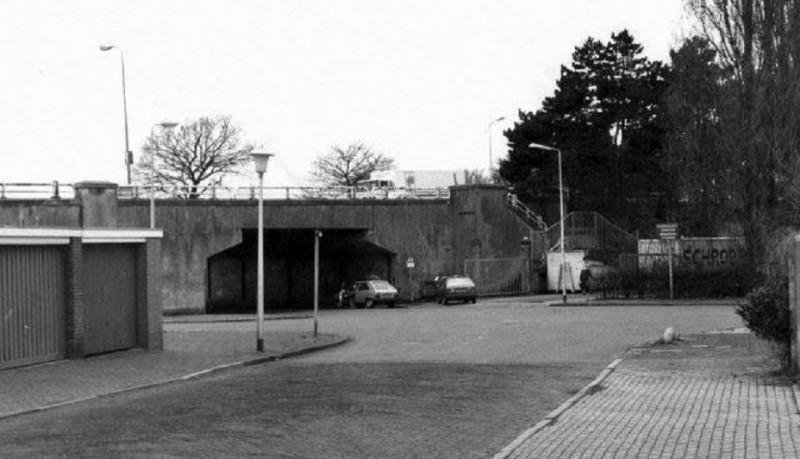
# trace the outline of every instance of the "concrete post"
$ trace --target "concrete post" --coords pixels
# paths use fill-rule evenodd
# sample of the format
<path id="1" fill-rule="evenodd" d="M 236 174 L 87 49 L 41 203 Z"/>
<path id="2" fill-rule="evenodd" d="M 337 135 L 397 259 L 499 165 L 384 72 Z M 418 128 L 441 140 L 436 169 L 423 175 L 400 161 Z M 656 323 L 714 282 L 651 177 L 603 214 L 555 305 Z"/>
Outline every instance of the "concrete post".
<path id="1" fill-rule="evenodd" d="M 118 200 L 117 193 L 118 185 L 110 182 L 81 182 L 75 184 L 75 195 L 81 206 L 80 213 L 80 226 L 86 228 L 116 228 L 118 225 Z"/>

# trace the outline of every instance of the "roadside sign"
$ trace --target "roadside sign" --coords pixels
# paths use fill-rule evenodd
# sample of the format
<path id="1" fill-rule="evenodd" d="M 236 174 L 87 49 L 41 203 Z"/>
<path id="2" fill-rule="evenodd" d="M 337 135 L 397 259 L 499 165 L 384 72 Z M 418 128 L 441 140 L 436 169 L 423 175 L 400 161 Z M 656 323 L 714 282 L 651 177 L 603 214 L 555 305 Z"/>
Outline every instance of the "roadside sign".
<path id="1" fill-rule="evenodd" d="M 659 233 L 659 238 L 666 240 L 672 240 L 676 239 L 677 235 L 677 231 L 678 225 L 676 224 L 658 224 L 656 226 Z"/>
<path id="2" fill-rule="evenodd" d="M 659 237 L 664 241 L 671 241 L 676 239 L 678 225 L 673 223 L 671 224 L 660 224 L 656 225 L 659 233 Z M 668 261 L 669 273 L 669 281 L 670 301 L 674 298 L 673 267 L 673 249 L 674 243 L 664 243 L 664 245 L 668 245 L 669 247 L 666 251 Z"/>
<path id="3" fill-rule="evenodd" d="M 409 257 L 406 262 L 406 266 L 408 269 L 412 269 L 415 268 L 415 262 L 413 258 L 414 257 Z"/>

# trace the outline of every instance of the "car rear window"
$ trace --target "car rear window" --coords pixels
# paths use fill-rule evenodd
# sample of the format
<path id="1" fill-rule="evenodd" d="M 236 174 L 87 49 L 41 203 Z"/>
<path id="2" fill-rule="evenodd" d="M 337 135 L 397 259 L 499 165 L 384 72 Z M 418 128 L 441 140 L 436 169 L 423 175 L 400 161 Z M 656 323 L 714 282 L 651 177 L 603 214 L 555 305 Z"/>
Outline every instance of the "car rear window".
<path id="1" fill-rule="evenodd" d="M 468 278 L 451 278 L 446 280 L 447 286 L 452 287 L 471 287 L 475 284 Z"/>

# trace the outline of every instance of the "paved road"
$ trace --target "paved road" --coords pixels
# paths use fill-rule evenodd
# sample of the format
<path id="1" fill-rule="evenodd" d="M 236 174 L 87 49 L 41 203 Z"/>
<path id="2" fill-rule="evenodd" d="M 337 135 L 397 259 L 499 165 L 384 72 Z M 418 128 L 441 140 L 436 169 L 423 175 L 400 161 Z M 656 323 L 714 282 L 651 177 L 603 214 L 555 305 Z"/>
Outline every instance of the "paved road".
<path id="1" fill-rule="evenodd" d="M 497 301 L 465 306 L 329 311 L 321 313 L 321 331 L 352 336 L 355 341 L 343 347 L 292 360 L 234 371 L 195 381 L 90 402 L 43 413 L 0 422 L 0 451 L 4 456 L 121 455 L 206 456 L 210 457 L 253 455 L 278 458 L 347 457 L 489 457 L 595 377 L 606 364 L 632 344 L 658 337 L 667 325 L 683 333 L 738 327 L 742 324 L 730 306 L 662 307 L 551 308 L 532 303 Z M 168 332 L 189 333 L 211 327 L 217 330 L 252 328 L 252 323 L 225 323 L 217 324 L 170 324 Z M 268 322 L 267 330 L 297 330 L 311 325 L 308 321 Z"/>

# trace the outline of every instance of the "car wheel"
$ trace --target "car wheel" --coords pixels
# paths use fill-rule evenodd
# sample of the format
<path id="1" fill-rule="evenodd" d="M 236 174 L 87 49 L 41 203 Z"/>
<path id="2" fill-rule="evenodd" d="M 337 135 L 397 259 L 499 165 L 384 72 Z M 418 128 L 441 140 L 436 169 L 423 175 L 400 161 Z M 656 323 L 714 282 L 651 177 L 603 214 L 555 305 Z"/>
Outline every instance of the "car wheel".
<path id="1" fill-rule="evenodd" d="M 477 300 L 477 298 L 474 298 L 471 300 L 472 304 L 476 304 Z"/>
<path id="2" fill-rule="evenodd" d="M 446 306 L 447 304 L 448 306 L 448 300 L 447 298 L 443 298 L 442 300 L 442 304 Z"/>
<path id="3" fill-rule="evenodd" d="M 395 308 L 396 305 L 395 302 L 389 302 L 388 305 L 389 308 Z"/>
<path id="4" fill-rule="evenodd" d="M 373 308 L 374 304 L 374 303 L 373 299 L 369 298 L 365 300 L 365 307 L 366 309 L 370 309 Z"/>

